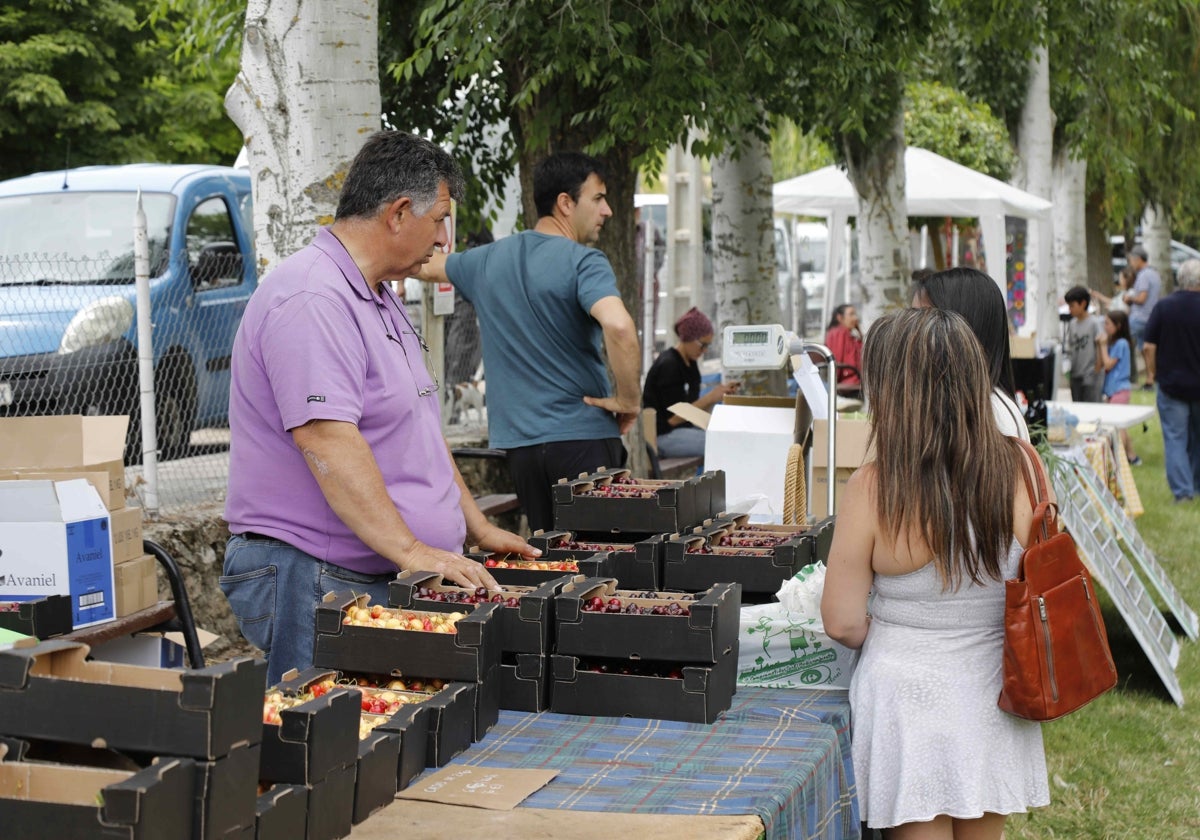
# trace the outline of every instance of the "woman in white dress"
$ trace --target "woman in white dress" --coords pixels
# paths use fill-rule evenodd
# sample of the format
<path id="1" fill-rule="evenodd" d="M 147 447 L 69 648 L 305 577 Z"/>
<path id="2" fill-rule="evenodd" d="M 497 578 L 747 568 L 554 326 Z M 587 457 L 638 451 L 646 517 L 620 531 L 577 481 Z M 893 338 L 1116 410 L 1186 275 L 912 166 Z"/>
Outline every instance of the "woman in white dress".
<path id="1" fill-rule="evenodd" d="M 872 436 L 877 457 L 850 478 L 839 508 L 822 599 L 823 627 L 834 640 L 862 651 L 851 683 L 852 753 L 861 812 L 869 827 L 883 829 L 886 840 L 995 840 L 1002 836 L 1006 815 L 1050 802 L 1040 724 L 1007 715 L 996 706 L 1002 682 L 1004 579 L 1012 577 L 1032 524 L 1031 503 L 1021 474 L 1028 461 L 1017 443 L 992 423 L 991 378 L 980 346 L 966 322 L 954 312 L 927 308 L 892 312 L 875 321 L 866 340 L 863 359 L 864 388 L 872 413 Z"/>

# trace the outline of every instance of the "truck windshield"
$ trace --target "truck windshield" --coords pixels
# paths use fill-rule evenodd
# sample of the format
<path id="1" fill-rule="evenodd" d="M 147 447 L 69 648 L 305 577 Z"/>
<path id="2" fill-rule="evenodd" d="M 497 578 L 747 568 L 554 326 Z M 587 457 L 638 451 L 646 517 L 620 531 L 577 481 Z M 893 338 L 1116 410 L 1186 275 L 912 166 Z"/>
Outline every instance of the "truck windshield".
<path id="1" fill-rule="evenodd" d="M 63 192 L 0 197 L 0 285 L 121 284 L 134 282 L 133 230 L 136 192 Z M 167 267 L 168 241 L 175 197 L 165 193 L 143 193 L 143 207 L 147 220 L 151 278 L 160 275 Z"/>

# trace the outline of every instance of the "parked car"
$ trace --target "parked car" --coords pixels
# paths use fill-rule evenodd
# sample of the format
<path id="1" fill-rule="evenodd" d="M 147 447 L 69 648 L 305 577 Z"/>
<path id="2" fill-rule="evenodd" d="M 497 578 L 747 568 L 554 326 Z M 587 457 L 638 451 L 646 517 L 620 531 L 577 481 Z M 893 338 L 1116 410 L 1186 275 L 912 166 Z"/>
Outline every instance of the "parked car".
<path id="1" fill-rule="evenodd" d="M 1170 240 L 1170 259 L 1172 275 L 1177 274 L 1182 263 L 1188 259 L 1200 259 L 1200 251 L 1176 240 Z M 1110 237 L 1114 281 L 1115 283 L 1122 268 L 1127 264 L 1124 236 L 1119 235 Z M 1137 236 L 1134 243 L 1141 243 L 1141 236 Z"/>
<path id="2" fill-rule="evenodd" d="M 69 414 L 130 414 L 127 460 L 141 459 L 140 391 L 133 245 L 136 198 L 139 189 L 148 226 L 157 437 L 164 458 L 185 453 L 193 428 L 227 423 L 232 342 L 245 305 L 256 286 L 250 182 L 248 170 L 201 165 L 136 164 L 119 166 L 96 166 L 42 173 L 0 182 L 0 415 Z"/>

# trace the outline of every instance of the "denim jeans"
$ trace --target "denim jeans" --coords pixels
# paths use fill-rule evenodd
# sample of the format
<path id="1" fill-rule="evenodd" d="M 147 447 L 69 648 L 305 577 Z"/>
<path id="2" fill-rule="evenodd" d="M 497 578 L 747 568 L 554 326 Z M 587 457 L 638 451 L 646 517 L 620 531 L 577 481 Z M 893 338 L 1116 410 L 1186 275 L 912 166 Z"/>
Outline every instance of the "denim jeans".
<path id="1" fill-rule="evenodd" d="M 1177 500 L 1195 496 L 1200 488 L 1200 401 L 1190 401 L 1175 399 L 1160 389 L 1157 395 L 1157 406 L 1163 435 L 1166 475 L 1169 487 Z"/>
<path id="2" fill-rule="evenodd" d="M 227 543 L 223 572 L 218 582 L 229 602 L 244 637 L 265 654 L 268 664 L 268 687 L 277 684 L 284 673 L 293 668 L 302 669 L 312 666 L 315 635 L 315 611 L 328 592 L 351 589 L 358 594 L 369 594 L 372 603 L 388 604 L 388 585 L 396 574 L 371 575 L 355 572 L 315 558 L 284 542 L 272 539 L 250 539 L 235 534 Z"/>
<path id="3" fill-rule="evenodd" d="M 691 425 L 674 429 L 667 433 L 658 437 L 657 446 L 659 456 L 664 458 L 704 456 L 705 446 L 705 430 Z"/>

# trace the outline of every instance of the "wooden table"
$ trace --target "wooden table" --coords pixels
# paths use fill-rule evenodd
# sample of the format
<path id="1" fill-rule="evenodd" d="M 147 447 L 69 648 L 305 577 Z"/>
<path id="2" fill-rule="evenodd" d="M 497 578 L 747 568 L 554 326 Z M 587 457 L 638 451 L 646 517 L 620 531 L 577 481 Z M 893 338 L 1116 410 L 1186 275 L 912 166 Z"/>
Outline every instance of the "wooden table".
<path id="1" fill-rule="evenodd" d="M 61 638 L 81 642 L 93 647 L 108 641 L 147 630 L 175 617 L 176 613 L 174 601 L 160 601 L 153 606 L 107 622 L 75 630 Z"/>

